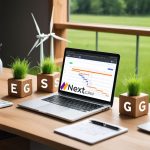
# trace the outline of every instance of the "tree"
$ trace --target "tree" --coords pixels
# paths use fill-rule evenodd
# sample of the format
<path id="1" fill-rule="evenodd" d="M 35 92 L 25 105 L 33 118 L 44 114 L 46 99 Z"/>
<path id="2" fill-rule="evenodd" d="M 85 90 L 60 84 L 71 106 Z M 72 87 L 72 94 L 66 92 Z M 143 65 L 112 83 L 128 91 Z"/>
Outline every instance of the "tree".
<path id="1" fill-rule="evenodd" d="M 71 4 L 71 12 L 76 13 L 94 14 L 111 15 L 121 15 L 125 14 L 136 15 L 146 15 L 150 14 L 150 0 L 70 0 Z"/>
<path id="2" fill-rule="evenodd" d="M 119 15 L 125 14 L 126 4 L 124 0 L 114 0 L 112 7 L 113 9 L 112 14 Z"/>
<path id="3" fill-rule="evenodd" d="M 126 0 L 126 6 L 127 4 L 126 10 L 127 14 L 138 14 L 138 1 L 140 0 Z"/>
<path id="4" fill-rule="evenodd" d="M 77 13 L 89 13 L 90 11 L 90 1 L 92 0 L 76 0 L 78 4 L 79 8 L 78 6 Z"/>
<path id="5" fill-rule="evenodd" d="M 79 8 L 77 0 L 70 0 L 70 9 L 71 13 L 76 13 Z"/>
<path id="6" fill-rule="evenodd" d="M 92 0 L 90 4 L 90 13 L 95 14 L 103 14 L 102 1 L 100 0 Z"/>

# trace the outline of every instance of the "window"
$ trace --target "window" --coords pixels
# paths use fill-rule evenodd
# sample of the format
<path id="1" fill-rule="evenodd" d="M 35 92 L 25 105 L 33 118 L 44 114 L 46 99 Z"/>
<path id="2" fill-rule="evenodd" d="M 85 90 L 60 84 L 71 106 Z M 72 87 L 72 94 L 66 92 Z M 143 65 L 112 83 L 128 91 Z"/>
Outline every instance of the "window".
<path id="1" fill-rule="evenodd" d="M 139 60 L 140 64 L 136 63 L 136 65 L 139 69 L 139 77 L 144 75 L 143 82 L 144 87 L 143 90 L 149 93 L 149 85 L 146 83 L 149 83 L 149 76 L 147 73 L 148 68 L 146 66 L 150 65 L 149 59 L 150 55 L 148 52 L 150 47 L 149 48 L 150 39 L 149 37 L 141 36 L 139 41 L 139 34 L 130 35 L 111 33 L 99 32 L 75 30 L 68 30 L 68 39 L 73 42 L 68 45 L 71 47 L 87 49 L 96 50 L 96 43 L 97 45 L 97 50 L 104 51 L 119 53 L 121 56 L 121 61 L 118 78 L 116 90 L 116 94 L 117 96 L 121 93 L 126 91 L 123 85 L 123 81 L 130 75 L 134 73 L 137 68 L 135 68 L 135 61 Z M 113 24 L 118 25 L 133 26 L 133 29 L 135 26 L 145 27 L 149 27 L 149 18 L 148 14 L 150 14 L 150 1 L 146 0 L 141 1 L 135 0 L 70 0 L 70 14 L 69 21 L 71 22 L 89 24 L 89 23 L 104 24 L 109 24 L 110 26 Z M 139 58 L 137 55 L 137 51 L 140 49 Z M 140 45 L 138 44 L 140 40 Z"/>

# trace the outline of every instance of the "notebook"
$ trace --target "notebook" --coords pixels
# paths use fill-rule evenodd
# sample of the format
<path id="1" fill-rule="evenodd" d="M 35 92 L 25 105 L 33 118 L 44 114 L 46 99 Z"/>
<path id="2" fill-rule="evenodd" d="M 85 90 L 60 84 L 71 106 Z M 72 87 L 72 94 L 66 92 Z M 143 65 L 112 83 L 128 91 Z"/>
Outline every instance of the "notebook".
<path id="1" fill-rule="evenodd" d="M 58 93 L 52 94 L 47 96 L 43 98 L 37 98 L 33 100 L 26 101 L 19 104 L 19 107 L 29 109 L 36 111 L 65 120 L 72 122 L 88 116 L 93 114 L 107 110 L 111 108 L 113 104 L 115 85 L 116 81 L 119 62 L 120 56 L 117 54 L 108 53 L 104 52 L 100 52 L 85 50 L 74 49 L 70 48 L 66 48 L 65 51 L 60 80 L 58 89 Z"/>
<path id="2" fill-rule="evenodd" d="M 102 141 L 115 136 L 119 135 L 128 131 L 128 129 L 123 127 L 119 126 L 104 122 L 99 122 L 101 121 L 93 119 L 89 119 L 78 123 L 73 123 L 75 124 L 65 126 L 54 130 L 54 132 L 67 136 L 80 141 L 90 144 L 94 144 L 100 141 Z"/>

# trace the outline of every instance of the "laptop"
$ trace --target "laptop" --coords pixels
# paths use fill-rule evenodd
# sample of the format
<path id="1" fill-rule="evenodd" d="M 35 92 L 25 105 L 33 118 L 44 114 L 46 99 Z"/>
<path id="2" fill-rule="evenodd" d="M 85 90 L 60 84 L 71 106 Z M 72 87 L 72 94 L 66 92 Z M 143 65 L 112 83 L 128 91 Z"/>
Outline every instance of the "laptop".
<path id="1" fill-rule="evenodd" d="M 29 100 L 19 104 L 18 106 L 22 108 L 26 108 L 65 120 L 71 122 L 73 122 L 85 117 L 107 110 L 111 108 L 113 104 L 115 86 L 117 75 L 120 56 L 117 54 L 108 53 L 104 52 L 100 52 L 85 50 L 74 49 L 70 48 L 66 48 L 65 50 L 60 80 L 59 83 L 58 92 L 45 97 L 32 100 Z"/>

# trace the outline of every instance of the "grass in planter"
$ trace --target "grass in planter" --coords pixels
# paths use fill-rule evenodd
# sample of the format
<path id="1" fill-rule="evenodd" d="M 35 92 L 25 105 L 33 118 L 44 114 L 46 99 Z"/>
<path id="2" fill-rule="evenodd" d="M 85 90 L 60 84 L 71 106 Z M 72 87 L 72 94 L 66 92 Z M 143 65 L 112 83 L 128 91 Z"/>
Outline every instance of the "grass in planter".
<path id="1" fill-rule="evenodd" d="M 127 78 L 127 83 L 128 95 L 131 96 L 138 96 L 140 94 L 141 86 L 141 80 L 140 79 L 135 77 L 134 75 L 132 78 L 131 76 L 128 80 Z"/>
<path id="2" fill-rule="evenodd" d="M 56 66 L 56 65 L 52 59 L 48 57 L 44 59 L 42 63 L 41 68 L 43 74 L 53 74 L 55 72 L 60 72 L 60 67 Z"/>
<path id="3" fill-rule="evenodd" d="M 29 62 L 28 61 L 24 59 L 25 60 L 20 60 L 19 58 L 17 59 L 12 63 L 11 67 L 13 71 L 13 75 L 14 79 L 24 79 L 26 76 L 28 72 L 29 68 Z"/>
<path id="4" fill-rule="evenodd" d="M 29 68 L 29 72 L 28 73 L 32 75 L 36 75 L 40 73 L 41 71 L 39 66 L 35 66 L 31 68 Z"/>

